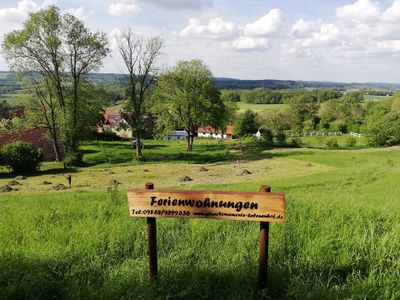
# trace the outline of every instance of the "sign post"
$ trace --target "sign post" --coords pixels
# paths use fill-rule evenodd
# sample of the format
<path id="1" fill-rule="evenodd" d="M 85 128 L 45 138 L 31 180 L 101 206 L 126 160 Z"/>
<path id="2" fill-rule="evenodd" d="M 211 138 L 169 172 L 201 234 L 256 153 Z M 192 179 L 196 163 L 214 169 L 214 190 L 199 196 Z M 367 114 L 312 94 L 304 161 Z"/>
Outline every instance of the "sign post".
<path id="1" fill-rule="evenodd" d="M 247 221 L 260 222 L 259 247 L 259 288 L 263 289 L 267 287 L 268 270 L 268 252 L 269 230 L 269 222 L 285 222 L 285 193 L 271 193 L 271 186 L 263 185 L 258 192 L 242 192 L 182 190 L 154 190 L 154 183 L 146 183 L 145 189 L 129 189 L 128 196 L 129 213 L 131 217 L 147 217 L 147 223 L 148 246 L 150 277 L 151 283 L 158 279 L 157 246 L 156 236 L 157 234 L 156 225 L 156 218 L 192 218 L 215 219 Z"/>
<path id="2" fill-rule="evenodd" d="M 152 217 L 148 217 L 147 220 L 147 228 L 148 246 L 149 264 L 150 276 L 150 280 L 151 282 L 155 282 L 157 280 L 158 276 L 158 270 L 157 247 L 157 238 L 156 240 L 157 233 L 156 222 L 156 218 Z M 154 184 L 149 182 L 145 184 L 145 189 L 149 190 L 153 190 L 154 188 Z"/>

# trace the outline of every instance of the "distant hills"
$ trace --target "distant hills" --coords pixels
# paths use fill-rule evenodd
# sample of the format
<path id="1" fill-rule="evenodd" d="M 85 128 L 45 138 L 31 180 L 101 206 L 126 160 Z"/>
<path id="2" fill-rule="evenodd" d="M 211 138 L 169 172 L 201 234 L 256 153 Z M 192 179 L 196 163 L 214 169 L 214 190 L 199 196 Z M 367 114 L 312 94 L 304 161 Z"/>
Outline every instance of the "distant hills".
<path id="1" fill-rule="evenodd" d="M 272 89 L 299 89 L 304 88 L 308 89 L 319 88 L 332 88 L 338 90 L 365 89 L 373 89 L 395 91 L 400 90 L 400 84 L 386 83 L 342 83 L 338 82 L 316 81 L 284 80 L 267 79 L 259 80 L 242 80 L 231 78 L 216 77 L 214 80 L 219 89 L 252 89 L 262 87 Z M 8 72 L 0 71 L 0 93 L 11 93 L 21 90 L 22 86 L 22 82 L 17 77 L 15 72 Z M 91 73 L 89 76 L 90 80 L 96 83 L 105 83 L 110 84 L 122 82 L 126 80 L 125 76 L 123 74 L 111 73 Z"/>

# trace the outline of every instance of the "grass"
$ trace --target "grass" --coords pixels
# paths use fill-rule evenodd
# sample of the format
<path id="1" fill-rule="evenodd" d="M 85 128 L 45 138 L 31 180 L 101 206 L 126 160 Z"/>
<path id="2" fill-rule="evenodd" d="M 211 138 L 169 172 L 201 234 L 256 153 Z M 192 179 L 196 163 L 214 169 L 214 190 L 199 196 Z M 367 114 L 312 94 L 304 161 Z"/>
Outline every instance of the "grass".
<path id="1" fill-rule="evenodd" d="M 20 190 L 0 197 L 0 296 L 5 299 L 40 298 L 129 299 L 200 298 L 225 299 L 250 299 L 265 296 L 270 299 L 400 299 L 400 201 L 400 187 L 397 183 L 400 175 L 400 148 L 328 151 L 316 149 L 289 149 L 261 150 L 237 143 L 226 145 L 232 157 L 229 161 L 204 164 L 210 171 L 199 173 L 197 160 L 152 162 L 144 164 L 120 163 L 113 167 L 98 159 L 98 165 L 77 170 L 74 174 L 76 181 L 81 176 L 99 181 L 98 185 L 83 187 L 75 186 L 66 192 L 33 191 L 28 193 L 21 190 L 33 181 L 61 175 L 45 173 L 24 180 Z M 148 269 L 145 219 L 128 218 L 126 190 L 129 186 L 143 186 L 145 181 L 153 181 L 156 188 L 215 189 L 245 191 L 257 191 L 261 184 L 271 184 L 274 191 L 286 192 L 287 199 L 287 223 L 271 225 L 269 291 L 263 294 L 257 293 L 258 224 L 251 222 L 223 221 L 188 219 L 158 219 L 158 250 L 160 279 L 157 285 L 151 286 L 148 282 Z M 117 195 L 107 193 L 107 172 L 104 166 L 115 172 L 114 177 L 133 176 L 131 182 L 122 184 Z M 194 180 L 180 186 L 176 177 L 186 171 Z M 253 171 L 252 175 L 238 176 L 243 168 Z M 241 156 L 240 168 L 236 167 L 233 160 Z M 85 159 L 89 157 L 97 153 L 87 153 Z M 171 147 L 180 147 L 178 142 Z"/>
<path id="2" fill-rule="evenodd" d="M 327 142 L 330 140 L 336 140 L 339 148 L 344 148 L 342 149 L 351 148 L 363 148 L 367 146 L 364 136 L 363 138 L 353 137 L 356 143 L 353 147 L 348 147 L 348 141 L 351 135 L 345 134 L 341 136 L 317 136 L 297 137 L 299 138 L 291 137 L 287 137 L 287 143 L 291 143 L 293 139 L 299 142 L 301 147 L 318 148 L 322 149 L 327 148 Z"/>
<path id="3" fill-rule="evenodd" d="M 381 100 L 388 99 L 388 96 L 384 96 L 370 95 L 364 95 L 364 101 L 377 101 Z"/>
<path id="4" fill-rule="evenodd" d="M 242 112 L 248 109 L 249 109 L 255 112 L 261 112 L 278 110 L 282 110 L 287 106 L 284 104 L 254 104 L 242 102 L 238 102 L 237 104 L 238 104 L 239 111 Z"/>
<path id="5" fill-rule="evenodd" d="M 31 95 L 20 93 L 16 93 L 18 94 L 0 94 L 0 101 L 6 100 L 11 106 L 25 105 L 28 100 L 30 96 Z"/>

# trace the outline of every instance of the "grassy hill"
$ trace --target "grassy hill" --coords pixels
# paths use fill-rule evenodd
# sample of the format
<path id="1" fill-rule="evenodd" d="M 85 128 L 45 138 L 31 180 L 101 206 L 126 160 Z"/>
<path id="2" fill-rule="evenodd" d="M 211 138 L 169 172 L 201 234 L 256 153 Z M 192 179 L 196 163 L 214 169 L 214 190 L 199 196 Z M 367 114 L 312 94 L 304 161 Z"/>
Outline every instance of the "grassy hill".
<path id="1" fill-rule="evenodd" d="M 74 170 L 72 190 L 54 192 L 51 187 L 41 184 L 45 180 L 54 184 L 67 182 L 62 171 L 54 164 L 45 164 L 44 170 L 21 181 L 20 191 L 0 195 L 0 293 L 3 298 L 37 298 L 134 299 L 177 298 L 249 299 L 258 297 L 256 286 L 258 262 L 258 223 L 247 222 L 185 219 L 158 219 L 158 248 L 160 279 L 157 285 L 151 286 L 148 281 L 148 262 L 146 252 L 146 220 L 128 218 L 126 192 L 128 187 L 143 187 L 145 182 L 153 181 L 156 188 L 211 189 L 246 191 L 257 191 L 261 184 L 271 184 L 274 191 L 285 192 L 287 197 L 287 222 L 283 224 L 272 224 L 270 236 L 270 270 L 268 299 L 400 299 L 400 201 L 400 187 L 397 183 L 400 173 L 400 148 L 325 151 L 306 149 L 282 149 L 268 150 L 241 142 L 226 142 L 222 144 L 206 140 L 196 141 L 195 152 L 185 157 L 184 143 L 146 142 L 144 152 L 150 162 L 140 164 L 129 159 L 130 151 L 127 144 L 115 143 L 115 151 L 108 151 L 117 160 L 109 162 L 100 145 L 89 144 L 84 147 L 87 167 Z M 118 192 L 106 191 L 112 179 L 121 181 Z M 1 174 L 0 185 L 7 183 L 14 175 Z M 185 174 L 194 180 L 180 183 L 179 178 Z M 252 172 L 247 175 L 240 175 L 244 168 Z M 112 142 L 102 146 L 112 149 Z M 209 171 L 200 172 L 201 165 Z M 240 166 L 233 162 L 240 158 Z"/>

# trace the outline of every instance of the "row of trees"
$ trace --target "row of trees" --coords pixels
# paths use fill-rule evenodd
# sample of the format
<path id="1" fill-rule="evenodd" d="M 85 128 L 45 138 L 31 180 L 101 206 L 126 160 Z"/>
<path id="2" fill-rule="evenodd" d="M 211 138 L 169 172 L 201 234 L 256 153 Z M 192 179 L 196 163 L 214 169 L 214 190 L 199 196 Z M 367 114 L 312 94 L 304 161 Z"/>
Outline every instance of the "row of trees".
<path id="1" fill-rule="evenodd" d="M 6 59 L 12 69 L 17 70 L 30 80 L 29 87 L 34 97 L 28 106 L 31 123 L 48 128 L 57 158 L 60 159 L 59 138 L 65 146 L 65 163 L 71 165 L 80 163 L 81 157 L 78 144 L 85 138 L 85 133 L 95 124 L 99 117 L 105 102 L 111 98 L 120 97 L 115 91 L 107 91 L 89 81 L 89 73 L 97 70 L 101 67 L 103 59 L 110 54 L 107 36 L 100 32 L 92 33 L 82 21 L 69 14 L 61 14 L 57 7 L 52 6 L 47 9 L 32 13 L 22 29 L 7 34 L 2 45 Z M 162 74 L 156 66 L 164 44 L 159 37 L 146 38 L 136 34 L 130 29 L 123 29 L 115 37 L 119 53 L 126 68 L 125 77 L 122 83 L 127 104 L 125 116 L 136 140 L 136 156 L 140 161 L 143 157 L 141 150 L 141 138 L 149 123 L 149 119 L 156 120 L 156 128 L 161 132 L 176 128 L 184 129 L 188 134 L 188 150 L 192 151 L 194 134 L 199 126 L 210 125 L 222 129 L 230 120 L 235 107 L 230 101 L 221 99 L 220 94 L 213 82 L 210 70 L 199 60 L 185 61 L 178 63 L 176 67 Z"/>
<path id="2" fill-rule="evenodd" d="M 240 95 L 240 100 L 247 103 L 262 104 L 280 104 L 285 103 L 293 98 L 304 97 L 310 98 L 314 102 L 318 102 L 322 103 L 333 99 L 338 99 L 343 96 L 342 92 L 332 89 L 314 89 L 310 90 L 302 89 L 291 89 L 275 90 L 264 88 L 257 88 L 250 90 L 243 90 L 233 91 Z M 362 96 L 361 92 L 360 94 L 361 98 Z"/>

